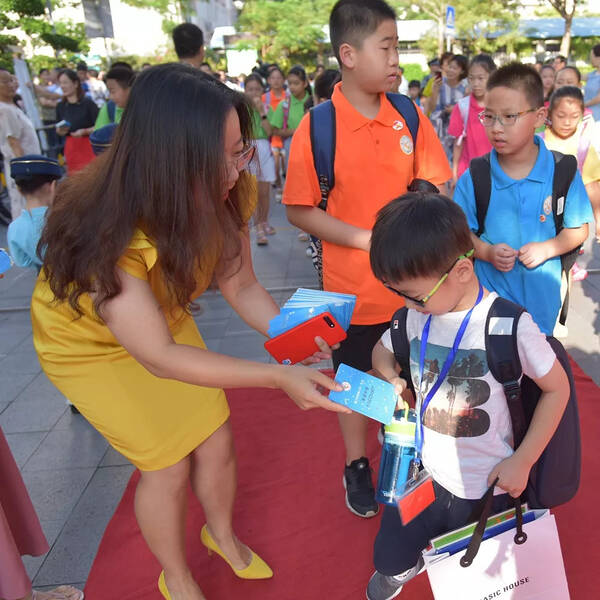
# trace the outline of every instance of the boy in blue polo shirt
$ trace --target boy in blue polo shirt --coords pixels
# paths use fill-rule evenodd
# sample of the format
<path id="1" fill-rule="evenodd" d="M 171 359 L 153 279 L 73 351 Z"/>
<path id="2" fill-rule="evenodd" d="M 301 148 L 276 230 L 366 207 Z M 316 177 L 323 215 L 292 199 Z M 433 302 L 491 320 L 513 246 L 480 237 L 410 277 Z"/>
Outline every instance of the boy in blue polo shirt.
<path id="1" fill-rule="evenodd" d="M 54 159 L 41 155 L 25 155 L 10 161 L 11 176 L 15 181 L 18 189 L 26 199 L 26 206 L 19 217 L 10 224 L 7 233 L 7 239 L 10 252 L 16 265 L 23 267 L 32 267 L 40 269 L 43 261 L 37 254 L 37 248 L 45 220 L 46 213 L 54 198 L 57 180 L 61 179 L 62 173 L 59 163 Z"/>
<path id="2" fill-rule="evenodd" d="M 588 223 L 593 221 L 592 209 L 580 175 L 576 173 L 561 207 L 564 211 L 564 229 L 557 235 L 552 210 L 552 188 L 555 163 L 553 155 L 534 131 L 545 123 L 546 115 L 541 78 L 533 68 L 519 63 L 512 63 L 496 71 L 488 79 L 485 108 L 480 117 L 493 148 L 490 154 L 491 176 L 491 195 L 483 232 L 480 237 L 472 234 L 476 260 L 475 271 L 485 287 L 526 308 L 545 335 L 553 335 L 561 305 L 561 256 L 584 242 L 588 235 Z M 479 229 L 472 176 L 469 168 L 457 182 L 454 199 L 462 208 L 473 232 Z"/>

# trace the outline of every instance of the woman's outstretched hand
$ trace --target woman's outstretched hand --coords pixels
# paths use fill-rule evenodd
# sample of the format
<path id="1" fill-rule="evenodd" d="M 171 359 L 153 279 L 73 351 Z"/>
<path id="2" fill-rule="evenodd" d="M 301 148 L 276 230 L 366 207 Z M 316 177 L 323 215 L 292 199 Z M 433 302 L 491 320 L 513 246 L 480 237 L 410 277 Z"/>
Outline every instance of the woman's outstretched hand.
<path id="1" fill-rule="evenodd" d="M 319 385 L 327 391 L 341 391 L 342 387 L 331 378 L 317 370 L 302 365 L 286 366 L 281 365 L 277 382 L 277 386 L 289 395 L 299 408 L 306 410 L 314 408 L 319 408 L 348 414 L 353 412 L 346 407 L 331 401 L 319 391 Z"/>

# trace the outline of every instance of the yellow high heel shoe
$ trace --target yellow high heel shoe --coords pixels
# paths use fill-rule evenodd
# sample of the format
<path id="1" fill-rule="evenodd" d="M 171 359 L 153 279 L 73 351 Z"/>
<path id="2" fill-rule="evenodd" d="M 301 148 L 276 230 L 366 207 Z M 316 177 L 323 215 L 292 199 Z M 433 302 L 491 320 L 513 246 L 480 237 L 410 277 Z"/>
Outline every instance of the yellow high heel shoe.
<path id="1" fill-rule="evenodd" d="M 167 588 L 164 575 L 164 571 L 162 571 L 159 577 L 158 582 L 158 586 L 159 590 L 165 599 L 166 600 L 171 600 L 171 597 Z"/>
<path id="2" fill-rule="evenodd" d="M 201 540 L 203 544 L 207 549 L 210 556 L 214 551 L 225 560 L 239 578 L 246 579 L 267 579 L 272 577 L 273 573 L 270 567 L 256 554 L 250 550 L 252 556 L 250 564 L 243 569 L 235 569 L 229 560 L 221 550 L 213 539 L 208 530 L 205 524 L 201 531 Z"/>

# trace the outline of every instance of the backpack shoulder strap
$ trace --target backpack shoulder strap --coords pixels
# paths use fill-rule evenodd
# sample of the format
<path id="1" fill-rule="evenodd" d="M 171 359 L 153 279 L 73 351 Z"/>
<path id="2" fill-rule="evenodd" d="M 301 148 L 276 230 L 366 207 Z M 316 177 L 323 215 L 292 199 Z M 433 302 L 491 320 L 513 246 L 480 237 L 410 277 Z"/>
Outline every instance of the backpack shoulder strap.
<path id="1" fill-rule="evenodd" d="M 410 371 L 410 346 L 407 333 L 407 321 L 408 309 L 402 306 L 393 316 L 390 325 L 391 342 L 396 360 L 402 369 L 402 377 L 406 379 L 408 388 L 414 392 L 414 388 Z"/>
<path id="2" fill-rule="evenodd" d="M 321 202 L 318 207 L 326 211 L 328 197 L 331 190 L 335 186 L 334 168 L 336 141 L 336 119 L 335 108 L 332 102 L 328 100 L 312 108 L 309 113 L 310 125 L 310 137 L 315 169 L 318 179 L 321 196 Z"/>
<path id="3" fill-rule="evenodd" d="M 491 194 L 491 170 L 490 157 L 489 153 L 485 155 L 471 160 L 469 168 L 474 189 L 478 229 L 476 234 L 479 238 L 485 229 L 485 220 L 489 205 Z"/>
<path id="4" fill-rule="evenodd" d="M 389 101 L 399 114 L 403 117 L 410 132 L 415 148 L 419 127 L 419 115 L 416 106 L 412 100 L 403 94 L 393 93 L 387 93 L 386 96 Z"/>
<path id="5" fill-rule="evenodd" d="M 553 150 L 552 153 L 555 161 L 553 182 L 552 189 L 552 206 L 556 230 L 557 236 L 563 228 L 564 212 L 568 191 L 577 171 L 577 160 L 575 156 L 563 154 Z"/>
<path id="6" fill-rule="evenodd" d="M 116 105 L 114 101 L 110 100 L 107 103 L 107 110 L 110 123 L 114 123 L 115 121 Z"/>
<path id="7" fill-rule="evenodd" d="M 503 386 L 513 426 L 514 448 L 518 447 L 528 429 L 521 400 L 521 390 L 520 381 L 522 374 L 522 367 L 519 355 L 517 341 L 517 329 L 519 320 L 525 309 L 501 297 L 497 297 L 492 304 L 487 316 L 485 328 L 485 346 L 489 370 L 495 379 Z"/>

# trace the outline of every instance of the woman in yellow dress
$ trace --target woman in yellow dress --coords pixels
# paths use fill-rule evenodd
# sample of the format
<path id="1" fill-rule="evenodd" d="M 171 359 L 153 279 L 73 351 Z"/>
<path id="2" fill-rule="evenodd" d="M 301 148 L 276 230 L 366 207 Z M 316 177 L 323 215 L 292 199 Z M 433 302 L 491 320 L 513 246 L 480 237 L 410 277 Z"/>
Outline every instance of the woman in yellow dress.
<path id="1" fill-rule="evenodd" d="M 242 96 L 197 70 L 185 65 L 161 65 L 142 72 L 132 89 L 129 103 L 111 148 L 84 170 L 62 183 L 40 242 L 46 249 L 44 266 L 34 290 L 32 308 L 35 347 L 45 373 L 104 437 L 142 471 L 135 499 L 136 516 L 146 542 L 163 567 L 158 586 L 163 596 L 175 600 L 199 600 L 204 598 L 187 565 L 184 544 L 187 485 L 189 481 L 208 518 L 200 536 L 204 545 L 220 554 L 240 578 L 267 578 L 273 574 L 267 565 L 236 538 L 231 525 L 236 483 L 235 461 L 227 401 L 221 387 L 263 386 L 283 389 L 301 408 L 321 407 L 346 412 L 318 392 L 316 386 L 338 389 L 334 381 L 309 367 L 260 364 L 207 351 L 188 307 L 214 280 L 231 306 L 246 322 L 264 334 L 279 308 L 255 278 L 251 263 L 247 223 L 254 211 L 255 181 L 244 170 L 252 157 L 250 112 Z M 331 352 L 324 343 L 314 361 Z"/>

